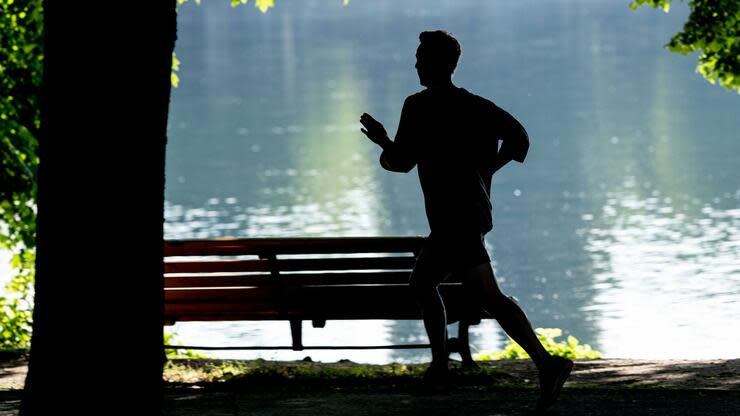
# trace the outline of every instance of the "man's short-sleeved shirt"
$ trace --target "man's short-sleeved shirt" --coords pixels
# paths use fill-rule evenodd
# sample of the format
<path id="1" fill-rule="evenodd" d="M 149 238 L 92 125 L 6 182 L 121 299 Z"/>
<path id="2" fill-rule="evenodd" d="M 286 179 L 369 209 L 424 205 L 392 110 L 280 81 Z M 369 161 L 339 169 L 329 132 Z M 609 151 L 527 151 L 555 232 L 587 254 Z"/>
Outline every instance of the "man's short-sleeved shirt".
<path id="1" fill-rule="evenodd" d="M 500 139 L 514 160 L 523 162 L 529 146 L 528 134 L 516 119 L 489 100 L 471 93 L 462 88 L 452 86 L 445 88 L 431 88 L 409 96 L 404 104 L 396 136 L 392 146 L 385 149 L 381 155 L 381 165 L 387 170 L 406 172 L 417 166 L 430 228 L 434 234 L 453 235 L 477 233 L 484 234 L 492 229 L 492 208 L 490 200 L 491 179 L 495 169 Z"/>

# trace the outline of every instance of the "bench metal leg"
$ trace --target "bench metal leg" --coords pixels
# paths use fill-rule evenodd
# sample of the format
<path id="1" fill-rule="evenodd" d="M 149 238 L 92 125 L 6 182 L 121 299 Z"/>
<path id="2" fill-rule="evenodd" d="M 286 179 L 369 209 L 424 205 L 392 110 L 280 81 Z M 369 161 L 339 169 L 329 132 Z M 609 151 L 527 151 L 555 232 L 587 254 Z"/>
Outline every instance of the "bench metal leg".
<path id="1" fill-rule="evenodd" d="M 292 340 L 292 349 L 296 351 L 300 351 L 304 349 L 302 342 L 302 320 L 298 319 L 291 319 L 290 324 Z"/>
<path id="2" fill-rule="evenodd" d="M 312 322 L 312 326 L 315 328 L 324 328 L 326 324 L 326 320 L 324 319 L 313 319 Z"/>

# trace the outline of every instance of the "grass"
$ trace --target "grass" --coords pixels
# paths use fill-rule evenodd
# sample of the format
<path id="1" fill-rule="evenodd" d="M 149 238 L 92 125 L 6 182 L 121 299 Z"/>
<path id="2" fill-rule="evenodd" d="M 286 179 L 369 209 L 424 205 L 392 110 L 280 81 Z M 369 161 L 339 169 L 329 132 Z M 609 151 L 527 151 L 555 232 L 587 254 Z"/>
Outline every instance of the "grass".
<path id="1" fill-rule="evenodd" d="M 171 359 L 165 367 L 164 380 L 173 385 L 187 386 L 210 385 L 247 385 L 256 389 L 294 388 L 309 390 L 318 388 L 347 389 L 353 388 L 374 389 L 413 387 L 420 384 L 428 364 L 404 364 L 396 363 L 380 365 L 360 364 L 344 360 L 334 363 L 318 363 L 307 361 L 283 362 L 256 360 L 247 361 L 200 359 Z M 478 385 L 495 386 L 520 385 L 521 381 L 516 381 L 493 366 L 485 365 L 475 369 L 464 369 L 457 363 L 451 363 L 451 378 L 457 385 Z"/>

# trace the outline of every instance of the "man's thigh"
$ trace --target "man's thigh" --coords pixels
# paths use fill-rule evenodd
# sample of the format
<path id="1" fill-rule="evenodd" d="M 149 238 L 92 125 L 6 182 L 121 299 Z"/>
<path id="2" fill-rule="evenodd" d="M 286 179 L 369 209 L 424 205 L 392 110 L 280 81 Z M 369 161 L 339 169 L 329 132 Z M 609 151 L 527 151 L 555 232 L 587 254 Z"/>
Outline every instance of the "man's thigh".
<path id="1" fill-rule="evenodd" d="M 473 269 L 490 263 L 490 259 L 484 245 L 483 238 L 480 234 L 474 235 L 460 235 L 432 234 L 428 238 L 416 261 L 410 280 L 411 285 L 417 287 L 436 287 L 441 283 L 452 273 L 462 273 L 463 275 Z"/>
<path id="2" fill-rule="evenodd" d="M 438 261 L 444 263 L 448 270 L 455 272 L 471 269 L 483 264 L 490 263 L 490 258 L 485 247 L 484 238 L 480 233 L 474 232 L 439 233 L 435 232 L 429 235 L 427 246 L 432 251 L 438 253 Z"/>
<path id="3" fill-rule="evenodd" d="M 421 251 L 418 256 L 415 265 L 411 274 L 409 282 L 412 287 L 417 289 L 430 288 L 435 288 L 446 279 L 452 270 L 450 264 L 444 260 L 444 253 L 441 253 L 436 249 L 427 244 Z"/>

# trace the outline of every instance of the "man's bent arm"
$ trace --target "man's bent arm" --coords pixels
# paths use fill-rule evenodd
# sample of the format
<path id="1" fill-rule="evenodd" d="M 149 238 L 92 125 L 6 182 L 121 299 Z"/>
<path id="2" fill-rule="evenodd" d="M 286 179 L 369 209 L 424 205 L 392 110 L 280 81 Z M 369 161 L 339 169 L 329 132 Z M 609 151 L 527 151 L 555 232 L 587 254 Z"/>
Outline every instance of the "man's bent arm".
<path id="1" fill-rule="evenodd" d="M 497 108 L 498 112 L 498 126 L 500 126 L 500 131 L 499 138 L 503 141 L 497 154 L 494 172 L 500 169 L 512 160 L 523 163 L 528 152 L 529 146 L 529 140 L 527 132 L 521 124 L 510 114 L 503 109 Z"/>
<path id="2" fill-rule="evenodd" d="M 417 162 L 412 142 L 413 138 L 411 128 L 412 119 L 411 112 L 411 108 L 408 97 L 404 103 L 398 128 L 394 142 L 387 138 L 378 143 L 383 149 L 380 158 L 380 163 L 383 168 L 390 171 L 405 173 L 413 169 Z"/>
<path id="3" fill-rule="evenodd" d="M 389 141 L 390 145 L 384 149 L 380 156 L 380 163 L 383 168 L 389 171 L 405 173 L 413 169 L 416 164 L 415 160 L 407 155 L 404 155 L 403 152 L 396 148 L 399 147 L 393 142 Z"/>

